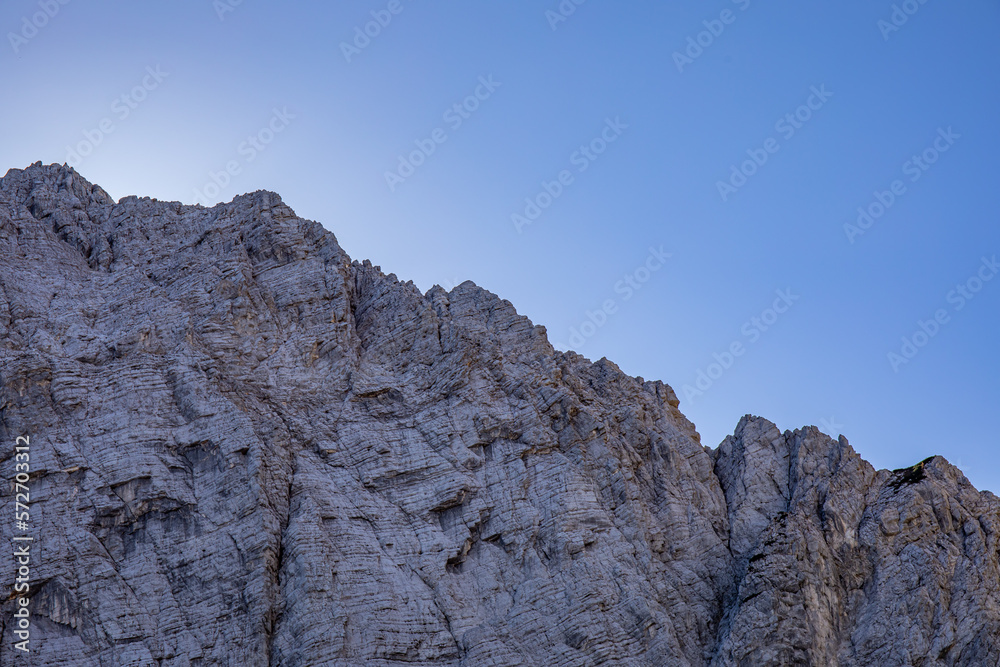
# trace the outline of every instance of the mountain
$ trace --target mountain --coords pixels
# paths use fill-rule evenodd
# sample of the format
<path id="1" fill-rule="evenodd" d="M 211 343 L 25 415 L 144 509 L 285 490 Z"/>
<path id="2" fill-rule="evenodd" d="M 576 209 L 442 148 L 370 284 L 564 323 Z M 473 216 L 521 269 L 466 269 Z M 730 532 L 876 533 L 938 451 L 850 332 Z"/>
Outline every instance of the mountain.
<path id="1" fill-rule="evenodd" d="M 24 560 L 1 557 L 0 665 L 254 666 L 777 665 L 1000 665 L 1000 504 L 939 455 L 898 471 L 874 470 L 842 437 L 835 441 L 812 427 L 782 432 L 766 419 L 747 415 L 715 450 L 703 445 L 668 384 L 626 376 L 614 363 L 560 351 L 508 302 L 469 282 L 425 293 L 366 262 L 352 261 L 323 226 L 300 218 L 272 192 L 257 192 L 211 208 L 133 197 L 115 201 L 67 166 L 35 164 L 0 180 L 0 449 L 2 536 L 16 551 L 30 545 L 28 594 L 14 588 Z M 26 526 L 14 522 L 16 479 L 31 490 Z M 29 633 L 30 656 L 18 649 L 18 631 Z"/>

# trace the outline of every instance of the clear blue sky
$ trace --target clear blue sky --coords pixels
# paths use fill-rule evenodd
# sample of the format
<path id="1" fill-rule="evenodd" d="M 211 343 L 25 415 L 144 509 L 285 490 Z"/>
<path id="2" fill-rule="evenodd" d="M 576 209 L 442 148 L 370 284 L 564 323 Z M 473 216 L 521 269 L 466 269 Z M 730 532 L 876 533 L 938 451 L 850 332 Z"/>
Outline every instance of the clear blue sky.
<path id="1" fill-rule="evenodd" d="M 766 416 L 783 429 L 814 423 L 833 436 L 842 433 L 876 467 L 903 467 L 937 453 L 960 465 L 975 485 L 1000 492 L 998 433 L 1000 285 L 987 261 L 1000 254 L 999 5 L 993 0 L 897 2 L 886 0 L 831 3 L 563 1 L 568 16 L 557 15 L 560 2 L 294 2 L 182 0 L 158 4 L 7 0 L 0 9 L 0 60 L 5 102 L 0 109 L 0 169 L 69 160 L 116 198 L 136 194 L 191 203 L 201 196 L 213 203 L 256 189 L 276 190 L 299 215 L 322 222 L 354 258 L 370 260 L 425 289 L 472 280 L 514 303 L 519 312 L 546 326 L 552 341 L 595 360 L 606 355 L 628 373 L 670 382 L 708 445 L 716 446 L 746 412 Z M 854 229 L 861 207 L 881 216 Z"/>

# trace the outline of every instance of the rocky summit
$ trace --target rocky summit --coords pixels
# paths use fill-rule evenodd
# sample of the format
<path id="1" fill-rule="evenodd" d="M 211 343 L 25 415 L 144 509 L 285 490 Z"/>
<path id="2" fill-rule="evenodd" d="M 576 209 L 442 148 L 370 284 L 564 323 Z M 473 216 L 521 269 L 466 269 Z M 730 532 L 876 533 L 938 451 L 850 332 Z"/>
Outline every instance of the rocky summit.
<path id="1" fill-rule="evenodd" d="M 783 432 L 764 418 L 747 415 L 715 450 L 702 444 L 669 385 L 627 376 L 614 363 L 560 351 L 508 302 L 471 283 L 424 292 L 367 262 L 352 261 L 323 226 L 300 218 L 273 192 L 256 192 L 210 208 L 129 196 L 117 202 L 67 166 L 35 164 L 0 180 L 0 499 L 3 541 L 0 664 L 42 666 L 521 666 L 1000 665 L 1000 504 L 939 455 L 898 471 L 875 470 L 842 438 L 834 440 L 812 427 Z M 14 523 L 16 482 L 30 488 L 28 526 Z"/>

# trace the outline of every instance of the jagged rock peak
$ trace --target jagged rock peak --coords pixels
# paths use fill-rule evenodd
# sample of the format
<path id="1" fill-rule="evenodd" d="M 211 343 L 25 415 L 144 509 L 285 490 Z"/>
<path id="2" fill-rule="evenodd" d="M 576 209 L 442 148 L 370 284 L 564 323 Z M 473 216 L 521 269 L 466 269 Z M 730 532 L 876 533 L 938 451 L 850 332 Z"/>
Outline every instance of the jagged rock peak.
<path id="1" fill-rule="evenodd" d="M 35 164 L 0 180 L 0 438 L 31 437 L 32 534 L 42 559 L 31 570 L 32 665 L 187 667 L 191 665 L 690 665 L 1000 665 L 1000 503 L 939 456 L 899 471 L 875 470 L 842 438 L 834 441 L 813 427 L 781 432 L 771 421 L 747 415 L 717 449 L 704 447 L 668 384 L 627 376 L 613 362 L 554 351 L 544 332 L 503 300 L 470 282 L 425 293 L 365 261 L 353 261 L 322 226 L 300 218 L 273 193 L 259 191 L 210 208 L 129 196 L 117 202 L 67 166 Z M 0 603 L 0 629 L 8 639 L 17 598 Z M 0 448 L 0 468 L 14 474 L 14 448 Z M 0 642 L 0 664 L 16 664 L 16 649 Z M 0 576 L 14 582 L 14 559 L 0 559 Z M 0 485 L 4 506 L 13 506 L 10 486 Z M 0 522 L 5 540 L 12 538 L 12 522 Z"/>

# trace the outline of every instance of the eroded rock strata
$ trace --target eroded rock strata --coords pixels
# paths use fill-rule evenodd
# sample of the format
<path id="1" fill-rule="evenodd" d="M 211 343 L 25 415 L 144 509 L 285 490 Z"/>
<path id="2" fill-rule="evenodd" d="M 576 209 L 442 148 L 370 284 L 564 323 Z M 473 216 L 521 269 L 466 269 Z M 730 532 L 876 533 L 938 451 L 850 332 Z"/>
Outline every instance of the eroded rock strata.
<path id="1" fill-rule="evenodd" d="M 368 263 L 352 261 L 321 225 L 300 218 L 273 193 L 257 192 L 209 209 L 130 196 L 117 202 L 69 168 L 36 164 L 0 180 L 0 470 L 13 480 L 15 437 L 30 435 L 32 516 L 32 665 L 276 666 L 425 664 L 472 667 L 530 665 L 1000 665 L 999 502 L 939 456 L 902 471 L 876 471 L 848 446 L 811 428 L 782 432 L 765 419 L 747 416 L 716 450 L 703 446 L 669 385 L 624 375 L 613 363 L 560 352 L 508 302 L 470 283 L 425 293 Z M 0 611 L 0 665 L 21 664 L 12 643 L 15 561 L 0 559 L 5 598 Z M 0 501 L 13 514 L 13 484 L 4 483 Z M 6 519 L 0 525 L 9 545 L 15 527 Z"/>

